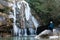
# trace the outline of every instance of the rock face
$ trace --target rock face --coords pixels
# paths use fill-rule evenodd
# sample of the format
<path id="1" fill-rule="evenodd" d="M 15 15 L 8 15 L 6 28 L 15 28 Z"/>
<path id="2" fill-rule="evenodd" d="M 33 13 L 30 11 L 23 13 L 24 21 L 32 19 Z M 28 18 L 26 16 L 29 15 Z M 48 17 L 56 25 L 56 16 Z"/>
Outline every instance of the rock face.
<path id="1" fill-rule="evenodd" d="M 8 15 L 7 12 L 5 12 L 7 9 L 5 8 L 6 6 L 4 6 L 4 3 L 6 3 L 6 2 L 4 2 L 5 0 L 0 0 L 0 36 L 4 37 L 3 36 L 7 36 L 7 37 L 10 36 L 11 33 L 11 29 L 12 29 L 12 22 L 11 22 L 11 19 L 8 18 Z M 3 11 L 6 13 L 3 13 Z M 3 5 L 2 4 L 3 4 Z"/>
<path id="2" fill-rule="evenodd" d="M 49 36 L 53 35 L 52 31 L 50 30 L 45 30 L 43 31 L 38 35 L 35 37 L 36 39 L 43 38 L 49 38 Z"/>
<path id="3" fill-rule="evenodd" d="M 4 8 L 0 3 L 0 9 L 3 9 Z"/>
<path id="4" fill-rule="evenodd" d="M 39 34 L 46 29 L 48 29 L 48 25 L 42 25 L 38 27 L 37 28 L 37 36 Z"/>
<path id="5" fill-rule="evenodd" d="M 12 23 L 8 17 L 8 15 L 6 13 L 2 13 L 0 12 L 0 33 L 2 33 L 0 34 L 1 36 L 4 36 L 4 32 L 6 35 L 8 33 L 10 34 L 11 33 L 11 29 L 12 29 Z M 2 35 L 1 34 L 2 34 Z"/>

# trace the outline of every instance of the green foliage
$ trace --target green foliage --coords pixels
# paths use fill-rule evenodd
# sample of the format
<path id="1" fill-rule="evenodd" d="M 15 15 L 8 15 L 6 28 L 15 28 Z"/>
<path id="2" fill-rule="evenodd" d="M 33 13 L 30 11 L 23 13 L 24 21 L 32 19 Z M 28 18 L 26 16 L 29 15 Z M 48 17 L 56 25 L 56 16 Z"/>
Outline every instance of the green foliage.
<path id="1" fill-rule="evenodd" d="M 60 19 L 59 17 L 60 15 L 60 0 L 27 0 L 29 1 L 26 0 L 29 4 L 32 10 L 33 9 L 36 13 L 35 14 L 40 17 L 41 20 L 44 20 L 44 22 L 47 22 L 47 20 L 50 20 L 48 19 L 53 18 L 54 21 L 57 21 L 57 24 Z"/>

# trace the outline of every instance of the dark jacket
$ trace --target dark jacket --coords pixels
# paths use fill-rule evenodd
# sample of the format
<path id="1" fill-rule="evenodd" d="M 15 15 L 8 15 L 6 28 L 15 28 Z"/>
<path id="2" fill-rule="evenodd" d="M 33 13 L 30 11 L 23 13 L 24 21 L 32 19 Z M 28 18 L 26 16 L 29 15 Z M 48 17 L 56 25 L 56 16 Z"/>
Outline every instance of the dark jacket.
<path id="1" fill-rule="evenodd" d="M 54 23 L 50 23 L 48 27 L 48 29 L 53 30 L 54 26 Z"/>

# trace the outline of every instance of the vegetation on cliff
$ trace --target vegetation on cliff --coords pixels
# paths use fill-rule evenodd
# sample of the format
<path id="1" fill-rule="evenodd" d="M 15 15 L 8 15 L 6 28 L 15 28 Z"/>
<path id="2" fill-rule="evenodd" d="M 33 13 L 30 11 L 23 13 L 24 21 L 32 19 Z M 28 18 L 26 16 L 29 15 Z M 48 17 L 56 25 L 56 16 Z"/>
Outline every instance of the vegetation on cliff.
<path id="1" fill-rule="evenodd" d="M 35 12 L 35 16 L 36 14 L 44 23 L 48 23 L 49 20 L 52 19 L 55 21 L 55 24 L 59 24 L 60 22 L 60 0 L 25 0 L 30 4 L 31 10 L 32 8 Z"/>

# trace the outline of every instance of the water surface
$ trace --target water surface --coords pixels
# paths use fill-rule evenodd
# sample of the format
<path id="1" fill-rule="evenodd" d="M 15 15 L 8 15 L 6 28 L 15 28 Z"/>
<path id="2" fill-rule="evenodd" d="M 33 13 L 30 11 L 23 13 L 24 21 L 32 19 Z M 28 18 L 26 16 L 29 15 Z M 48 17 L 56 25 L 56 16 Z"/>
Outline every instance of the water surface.
<path id="1" fill-rule="evenodd" d="M 0 40 L 51 40 L 49 39 L 42 39 L 44 38 L 37 39 L 33 38 L 36 36 L 21 36 L 19 37 L 4 37 L 0 38 Z"/>

